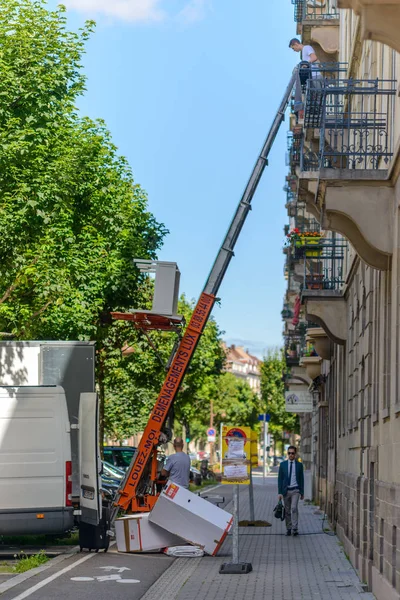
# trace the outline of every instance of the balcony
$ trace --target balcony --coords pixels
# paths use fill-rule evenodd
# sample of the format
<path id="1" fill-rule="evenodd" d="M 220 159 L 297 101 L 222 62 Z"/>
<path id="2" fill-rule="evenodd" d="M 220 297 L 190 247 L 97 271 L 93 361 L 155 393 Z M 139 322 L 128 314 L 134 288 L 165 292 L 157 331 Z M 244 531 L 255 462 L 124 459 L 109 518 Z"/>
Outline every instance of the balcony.
<path id="1" fill-rule="evenodd" d="M 317 75 L 307 80 L 305 91 L 305 101 L 304 124 L 305 128 L 320 128 L 318 148 L 309 149 L 303 140 L 301 168 L 303 172 L 318 170 L 336 170 L 331 176 L 343 179 L 343 173 L 339 174 L 338 171 L 345 171 L 344 175 L 348 175 L 347 171 L 368 171 L 385 170 L 393 154 L 389 125 L 389 120 L 392 114 L 394 97 L 396 93 L 396 80 L 365 80 L 343 79 L 339 76 L 344 67 L 336 66 L 332 72 L 334 77 L 327 77 L 324 71 L 316 71 Z M 359 178 L 364 173 L 356 173 Z"/>
<path id="2" fill-rule="evenodd" d="M 316 379 L 321 373 L 321 368 L 322 358 L 318 355 L 313 343 L 311 340 L 307 340 L 307 335 L 305 348 L 300 359 L 299 365 L 305 368 L 308 377 L 312 380 Z"/>
<path id="3" fill-rule="evenodd" d="M 303 137 L 300 168 L 299 197 L 311 204 L 312 193 L 319 220 L 323 214 L 321 225 L 324 229 L 338 232 L 347 237 L 363 260 L 372 267 L 383 270 L 389 269 L 392 249 L 392 221 L 394 194 L 388 178 L 388 169 L 393 153 L 391 123 L 393 119 L 394 98 L 396 93 L 396 80 L 360 80 L 335 78 L 331 79 L 321 77 L 316 80 L 308 80 L 305 95 L 305 126 L 317 128 L 319 140 L 308 143 Z"/>
<path id="4" fill-rule="evenodd" d="M 303 290 L 339 290 L 343 287 L 344 281 L 344 262 L 348 247 L 347 241 L 334 235 L 327 239 L 321 238 L 317 246 L 308 245 L 309 250 L 305 250 Z"/>
<path id="5" fill-rule="evenodd" d="M 305 340 L 304 336 L 300 334 L 295 331 L 288 331 L 285 335 L 285 354 L 286 364 L 288 367 L 292 367 L 299 366 L 302 348 L 303 348 L 305 344 Z"/>
<path id="6" fill-rule="evenodd" d="M 346 340 L 347 328 L 345 301 L 343 297 L 344 273 L 344 263 L 347 257 L 348 247 L 347 241 L 333 233 L 330 238 L 320 240 L 318 251 L 313 256 L 305 257 L 304 268 L 304 279 L 301 297 L 302 302 L 305 306 L 306 318 L 320 326 L 335 343 L 343 344 Z"/>
<path id="7" fill-rule="evenodd" d="M 307 330 L 306 337 L 306 342 L 312 342 L 313 345 L 319 357 L 326 360 L 330 360 L 333 352 L 333 346 L 332 342 L 327 335 L 323 328 L 319 327 L 312 327 Z"/>
<path id="8" fill-rule="evenodd" d="M 339 13 L 337 5 L 337 0 L 292 0 L 294 7 L 294 19 L 297 24 L 297 33 L 302 35 L 302 40 L 305 45 L 314 42 L 319 44 L 324 52 L 328 54 L 332 54 L 338 52 L 339 40 Z"/>
<path id="9" fill-rule="evenodd" d="M 282 319 L 285 320 L 289 320 L 293 318 L 293 311 L 290 309 L 289 304 L 285 303 L 283 308 L 281 312 Z"/>
<path id="10" fill-rule="evenodd" d="M 400 53 L 400 38 L 399 34 L 400 28 L 400 0 L 338 0 L 338 7 L 344 9 L 348 8 L 353 10 L 360 16 L 361 34 L 362 39 L 378 41 L 391 47 Z"/>
<path id="11" fill-rule="evenodd" d="M 287 144 L 288 150 L 286 164 L 290 167 L 292 175 L 296 173 L 295 168 L 300 166 L 301 148 L 302 147 L 303 129 L 301 125 L 295 125 L 293 130 L 288 132 L 287 137 Z"/>
<path id="12" fill-rule="evenodd" d="M 339 18 L 339 12 L 337 4 L 337 0 L 292 0 L 292 4 L 294 5 L 294 19 L 296 23 L 315 22 L 338 20 Z"/>

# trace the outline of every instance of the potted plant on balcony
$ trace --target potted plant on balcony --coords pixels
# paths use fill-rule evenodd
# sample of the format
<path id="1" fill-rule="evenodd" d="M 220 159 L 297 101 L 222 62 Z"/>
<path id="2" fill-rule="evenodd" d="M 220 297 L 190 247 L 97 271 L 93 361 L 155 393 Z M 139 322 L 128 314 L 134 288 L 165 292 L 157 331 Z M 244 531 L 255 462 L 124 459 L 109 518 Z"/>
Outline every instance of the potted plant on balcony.
<path id="1" fill-rule="evenodd" d="M 306 275 L 306 279 L 305 281 L 306 285 L 306 289 L 323 289 L 324 285 L 324 281 L 323 283 L 324 278 L 323 274 L 319 274 L 313 273 L 315 274 L 310 274 Z"/>
<path id="2" fill-rule="evenodd" d="M 297 356 L 297 347 L 296 343 L 292 342 L 289 347 L 289 350 L 287 351 L 288 357 L 292 358 L 296 358 Z"/>
<path id="3" fill-rule="evenodd" d="M 285 244 L 287 246 L 294 246 L 303 245 L 299 242 L 301 242 L 301 236 L 299 228 L 295 228 L 293 229 L 287 233 L 286 238 L 287 238 Z"/>
<path id="4" fill-rule="evenodd" d="M 313 357 L 318 356 L 313 344 L 309 343 L 307 343 L 305 351 L 303 352 L 303 356 L 306 357 Z"/>

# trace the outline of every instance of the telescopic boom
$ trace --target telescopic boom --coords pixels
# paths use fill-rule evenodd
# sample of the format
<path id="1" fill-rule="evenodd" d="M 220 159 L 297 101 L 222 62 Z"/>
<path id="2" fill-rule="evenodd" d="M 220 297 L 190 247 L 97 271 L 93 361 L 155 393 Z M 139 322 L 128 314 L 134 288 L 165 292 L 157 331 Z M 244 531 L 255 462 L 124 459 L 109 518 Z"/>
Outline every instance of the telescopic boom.
<path id="1" fill-rule="evenodd" d="M 117 495 L 112 519 L 114 520 L 120 508 L 134 512 L 151 510 L 157 499 L 157 447 L 162 429 L 205 327 L 215 302 L 216 296 L 234 253 L 234 248 L 251 207 L 251 203 L 267 162 L 268 156 L 285 115 L 292 91 L 296 81 L 297 71 L 295 70 L 290 80 L 263 147 L 254 167 L 231 223 L 186 330 L 171 364 L 133 460 Z"/>

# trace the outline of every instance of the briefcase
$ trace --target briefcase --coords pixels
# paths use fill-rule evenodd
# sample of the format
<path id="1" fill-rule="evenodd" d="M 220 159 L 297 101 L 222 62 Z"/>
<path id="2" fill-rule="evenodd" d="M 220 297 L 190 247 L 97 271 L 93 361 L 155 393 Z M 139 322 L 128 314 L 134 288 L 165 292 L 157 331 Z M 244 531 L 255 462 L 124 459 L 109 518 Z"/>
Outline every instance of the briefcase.
<path id="1" fill-rule="evenodd" d="M 285 509 L 283 504 L 281 500 L 280 499 L 278 503 L 275 507 L 274 510 L 274 517 L 282 521 L 285 519 Z"/>

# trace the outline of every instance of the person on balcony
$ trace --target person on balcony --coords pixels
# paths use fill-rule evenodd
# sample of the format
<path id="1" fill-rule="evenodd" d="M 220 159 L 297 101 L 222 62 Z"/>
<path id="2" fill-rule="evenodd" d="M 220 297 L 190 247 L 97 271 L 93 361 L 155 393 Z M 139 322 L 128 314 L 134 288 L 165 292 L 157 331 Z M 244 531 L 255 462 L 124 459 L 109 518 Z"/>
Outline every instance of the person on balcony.
<path id="1" fill-rule="evenodd" d="M 292 38 L 289 43 L 289 48 L 296 52 L 301 52 L 302 61 L 310 64 L 313 78 L 320 76 L 319 70 L 320 66 L 317 56 L 312 46 L 308 45 L 303 45 L 298 38 Z"/>
<path id="2" fill-rule="evenodd" d="M 299 76 L 302 87 L 304 91 L 307 80 L 311 78 L 310 87 L 317 90 L 322 88 L 322 82 L 321 67 L 316 54 L 312 46 L 302 44 L 298 38 L 292 38 L 289 43 L 289 47 L 296 52 L 301 52 L 302 60 L 299 66 Z M 319 100 L 316 96 L 313 100 Z"/>

